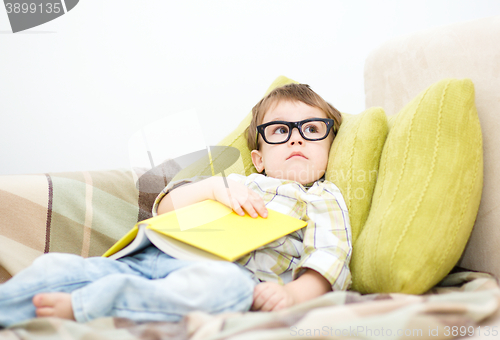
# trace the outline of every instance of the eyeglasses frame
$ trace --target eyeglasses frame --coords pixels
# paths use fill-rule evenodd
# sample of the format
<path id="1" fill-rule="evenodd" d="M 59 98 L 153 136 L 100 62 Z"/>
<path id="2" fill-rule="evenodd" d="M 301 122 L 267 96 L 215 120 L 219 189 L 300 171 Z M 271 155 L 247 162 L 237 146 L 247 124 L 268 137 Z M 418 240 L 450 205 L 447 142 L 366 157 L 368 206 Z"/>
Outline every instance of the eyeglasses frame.
<path id="1" fill-rule="evenodd" d="M 294 127 L 295 129 L 296 127 L 302 137 L 302 138 L 308 141 L 318 141 L 327 138 L 332 128 L 335 136 L 336 136 L 337 132 L 335 128 L 334 121 L 333 119 L 325 118 L 311 118 L 300 121 L 293 122 L 281 121 L 273 121 L 259 125 L 256 128 L 257 132 L 256 137 L 256 142 L 258 146 L 258 139 L 259 133 L 265 142 L 272 145 L 279 144 L 283 144 L 288 142 L 293 132 Z M 302 125 L 311 121 L 320 121 L 324 122 L 327 126 L 327 131 L 324 137 L 315 139 L 311 139 L 306 137 L 301 130 Z M 289 127 L 288 137 L 284 141 L 280 142 L 271 142 L 267 141 L 266 137 L 264 132 L 266 127 L 274 124 L 281 124 L 285 125 Z"/>

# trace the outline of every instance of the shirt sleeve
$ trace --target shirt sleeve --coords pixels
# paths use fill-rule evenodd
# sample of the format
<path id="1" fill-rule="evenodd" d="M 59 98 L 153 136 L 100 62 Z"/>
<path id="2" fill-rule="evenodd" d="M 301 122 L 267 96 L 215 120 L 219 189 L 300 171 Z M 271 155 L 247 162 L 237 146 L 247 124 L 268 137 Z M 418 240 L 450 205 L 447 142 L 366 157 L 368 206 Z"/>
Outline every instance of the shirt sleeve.
<path id="1" fill-rule="evenodd" d="M 307 204 L 306 213 L 306 219 L 308 223 L 305 229 L 303 241 L 304 249 L 300 260 L 293 272 L 293 279 L 298 277 L 308 268 L 315 270 L 328 280 L 332 286 L 332 290 L 344 290 L 348 289 L 351 283 L 351 276 L 349 265 L 352 252 L 351 234 L 350 225 L 347 208 L 339 189 L 331 183 L 326 181 L 320 185 L 323 188 L 312 188 L 316 190 L 322 190 L 320 199 L 313 200 Z"/>

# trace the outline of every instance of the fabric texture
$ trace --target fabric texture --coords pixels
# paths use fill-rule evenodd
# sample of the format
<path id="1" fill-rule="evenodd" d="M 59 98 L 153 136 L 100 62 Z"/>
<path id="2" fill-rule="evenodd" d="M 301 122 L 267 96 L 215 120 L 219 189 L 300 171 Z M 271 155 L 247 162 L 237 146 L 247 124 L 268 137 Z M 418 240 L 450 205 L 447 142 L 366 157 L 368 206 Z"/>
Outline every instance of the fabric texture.
<path id="1" fill-rule="evenodd" d="M 255 173 L 248 176 L 232 174 L 227 178 L 243 184 L 262 196 L 267 208 L 308 222 L 307 226 L 299 230 L 257 249 L 249 254 L 235 261 L 254 273 L 256 277 L 262 281 L 270 281 L 285 284 L 298 277 L 305 268 L 314 269 L 329 281 L 333 290 L 345 290 L 349 287 L 351 280 L 349 265 L 352 249 L 351 235 L 347 207 L 339 189 L 333 183 L 326 181 L 318 181 L 306 188 L 297 182 L 269 177 Z M 179 182 L 172 181 L 158 196 L 153 207 L 153 215 L 157 214 L 158 206 L 162 198 L 180 183 L 185 184 L 191 180 L 183 180 Z M 221 178 L 221 185 L 224 185 Z"/>
<path id="2" fill-rule="evenodd" d="M 253 301 L 253 290 L 258 281 L 254 279 L 249 271 L 235 264 L 222 261 L 210 261 L 206 262 L 177 260 L 162 252 L 153 245 L 140 252 L 116 261 L 100 257 L 83 258 L 72 254 L 56 253 L 46 254 L 36 259 L 32 265 L 0 286 L 0 326 L 9 326 L 35 317 L 35 308 L 31 300 L 37 293 L 61 292 L 70 294 L 75 318 L 78 322 L 87 322 L 101 317 L 110 316 L 125 317 L 138 322 L 151 321 L 179 321 L 185 315 L 196 310 L 213 314 L 232 311 L 248 311 Z"/>
<path id="3" fill-rule="evenodd" d="M 0 331 L 0 339 L 64 340 L 69 339 L 116 339 L 139 340 L 159 339 L 170 340 L 188 339 L 193 340 L 209 339 L 213 340 L 260 339 L 265 340 L 288 339 L 318 339 L 347 337 L 359 339 L 448 339 L 471 335 L 471 339 L 496 339 L 500 330 L 500 323 L 491 319 L 499 311 L 500 291 L 496 279 L 487 274 L 470 272 L 459 272 L 447 276 L 439 285 L 424 295 L 418 296 L 402 294 L 374 294 L 364 295 L 351 291 L 342 291 L 332 292 L 311 301 L 282 311 L 266 313 L 227 313 L 214 316 L 199 312 L 189 313 L 180 323 L 162 322 L 139 323 L 121 318 L 102 318 L 86 323 L 79 323 L 54 318 L 34 319 Z"/>
<path id="4" fill-rule="evenodd" d="M 46 252 L 64 252 L 80 255 L 84 257 L 100 255 L 137 222 L 139 213 L 138 204 L 139 192 L 135 185 L 132 172 L 123 170 L 111 170 L 109 171 L 93 171 L 4 176 L 0 176 L 0 215 L 2 219 L 0 226 L 0 283 L 5 281 L 32 263 L 34 259 Z"/>
<path id="5" fill-rule="evenodd" d="M 144 169 L 134 169 L 133 173 L 138 178 L 134 178 L 139 194 L 138 199 L 139 211 L 138 222 L 152 217 L 152 211 L 151 211 L 154 201 L 157 196 L 163 189 L 182 168 L 175 160 L 169 159 L 152 168 L 145 172 Z"/>
<path id="6" fill-rule="evenodd" d="M 474 102 L 474 87 L 470 80 L 445 79 L 429 87 L 408 104 L 397 116 L 387 138 L 380 163 L 380 171 L 373 197 L 372 206 L 366 223 L 355 245 L 351 265 L 354 289 L 364 293 L 379 292 L 399 292 L 419 294 L 428 290 L 440 281 L 455 265 L 463 252 L 473 226 L 481 198 L 483 166 L 481 130 Z"/>
<path id="7" fill-rule="evenodd" d="M 348 207 L 353 243 L 356 241 L 368 216 L 371 204 L 371 200 L 377 179 L 381 153 L 388 133 L 387 118 L 382 108 L 370 108 L 359 114 L 353 115 L 342 113 L 343 122 L 331 147 L 326 175 L 326 179 L 336 184 L 342 193 Z"/>

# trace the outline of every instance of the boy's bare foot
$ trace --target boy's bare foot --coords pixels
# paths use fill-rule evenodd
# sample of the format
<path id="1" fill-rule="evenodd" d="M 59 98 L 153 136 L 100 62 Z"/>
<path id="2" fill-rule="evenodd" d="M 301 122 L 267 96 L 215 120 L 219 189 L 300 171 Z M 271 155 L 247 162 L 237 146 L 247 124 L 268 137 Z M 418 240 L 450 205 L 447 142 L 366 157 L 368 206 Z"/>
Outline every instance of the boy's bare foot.
<path id="1" fill-rule="evenodd" d="M 57 317 L 71 320 L 75 320 L 72 307 L 71 299 L 71 295 L 68 293 L 44 293 L 35 295 L 32 301 L 36 309 L 36 313 L 37 317 Z"/>

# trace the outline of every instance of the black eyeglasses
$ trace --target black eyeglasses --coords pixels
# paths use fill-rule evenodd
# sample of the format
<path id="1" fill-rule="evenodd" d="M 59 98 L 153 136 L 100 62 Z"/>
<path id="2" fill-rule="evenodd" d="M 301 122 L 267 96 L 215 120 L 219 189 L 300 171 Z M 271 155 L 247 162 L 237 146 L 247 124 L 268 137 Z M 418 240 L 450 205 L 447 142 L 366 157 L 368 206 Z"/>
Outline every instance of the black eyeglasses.
<path id="1" fill-rule="evenodd" d="M 297 128 L 300 134 L 305 140 L 312 141 L 318 141 L 326 138 L 333 127 L 335 135 L 336 133 L 334 126 L 334 119 L 314 118 L 295 122 L 279 121 L 273 121 L 257 126 L 257 142 L 259 133 L 263 137 L 264 141 L 269 144 L 280 144 L 285 143 L 290 139 L 293 128 Z"/>

